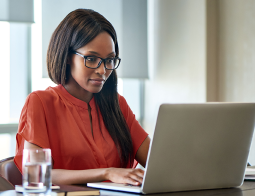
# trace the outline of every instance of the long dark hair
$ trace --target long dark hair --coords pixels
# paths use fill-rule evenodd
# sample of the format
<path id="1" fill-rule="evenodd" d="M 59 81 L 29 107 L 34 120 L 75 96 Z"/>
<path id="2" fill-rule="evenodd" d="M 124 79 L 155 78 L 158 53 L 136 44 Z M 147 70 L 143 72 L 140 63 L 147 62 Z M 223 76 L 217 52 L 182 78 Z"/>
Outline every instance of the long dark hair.
<path id="1" fill-rule="evenodd" d="M 117 58 L 119 54 L 119 51 L 116 32 L 110 22 L 99 13 L 89 9 L 77 9 L 68 14 L 58 26 L 51 37 L 47 53 L 47 67 L 49 76 L 54 83 L 64 85 L 67 80 L 70 70 L 69 66 L 67 66 L 67 58 L 70 53 L 82 47 L 95 38 L 100 33 L 105 31 L 111 36 L 115 44 L 115 51 Z M 98 117 L 100 111 L 105 125 L 117 148 L 121 163 L 121 167 L 131 166 L 133 158 L 134 158 L 132 141 L 129 129 L 120 108 L 119 103 L 117 89 L 117 75 L 114 69 L 105 83 L 102 89 L 99 93 L 94 94 L 94 95 Z M 99 125 L 100 129 L 101 132 L 101 125 Z"/>

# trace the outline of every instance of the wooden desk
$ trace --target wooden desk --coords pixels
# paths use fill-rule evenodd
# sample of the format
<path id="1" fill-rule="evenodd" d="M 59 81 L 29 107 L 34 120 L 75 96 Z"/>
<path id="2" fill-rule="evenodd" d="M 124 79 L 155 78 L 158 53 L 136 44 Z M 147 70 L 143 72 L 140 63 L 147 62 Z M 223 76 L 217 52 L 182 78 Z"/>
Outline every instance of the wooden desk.
<path id="1" fill-rule="evenodd" d="M 154 194 L 148 194 L 148 196 L 255 196 L 255 181 L 245 181 L 243 185 L 241 187 L 237 188 L 222 189 L 206 190 L 195 191 L 179 192 L 166 193 Z M 101 194 L 101 195 L 106 196 L 139 196 L 139 194 L 124 193 L 120 192 L 112 191 L 105 191 L 103 190 Z M 22 194 L 14 192 L 16 191 L 14 190 L 10 190 L 8 191 L 4 191 L 0 192 L 0 196 L 22 196 Z"/>

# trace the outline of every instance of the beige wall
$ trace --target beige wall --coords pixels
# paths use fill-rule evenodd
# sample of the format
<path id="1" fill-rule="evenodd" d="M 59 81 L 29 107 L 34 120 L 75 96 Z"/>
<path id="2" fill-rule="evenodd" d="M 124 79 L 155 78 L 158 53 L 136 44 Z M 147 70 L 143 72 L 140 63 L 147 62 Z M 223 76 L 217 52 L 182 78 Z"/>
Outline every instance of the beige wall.
<path id="1" fill-rule="evenodd" d="M 149 12 L 148 10 L 149 32 L 149 57 L 150 79 L 145 82 L 145 110 L 144 127 L 151 135 L 154 130 L 158 108 L 161 103 L 186 102 L 226 101 L 243 102 L 251 101 L 255 102 L 255 0 L 158 0 L 148 0 Z M 255 164 L 255 138 L 254 140 L 249 159 Z"/>
<path id="2" fill-rule="evenodd" d="M 148 2 L 149 10 L 148 9 L 149 31 L 149 57 L 150 79 L 145 84 L 145 130 L 152 134 L 154 130 L 158 108 L 161 103 L 182 102 L 206 102 L 206 84 L 205 49 L 206 45 L 205 41 L 206 37 L 205 24 L 205 13 L 205 0 L 197 0 L 193 1 L 187 0 L 153 0 Z"/>
<path id="3" fill-rule="evenodd" d="M 219 79 L 220 83 L 219 90 L 219 101 L 255 101 L 255 0 L 220 0 L 219 8 L 220 8 L 219 34 L 220 38 L 219 46 Z"/>
<path id="4" fill-rule="evenodd" d="M 240 102 L 255 102 L 255 0 L 220 0 L 219 3 L 219 75 L 219 101 Z M 253 138 L 249 159 L 254 166 L 255 164 L 255 138 Z"/>

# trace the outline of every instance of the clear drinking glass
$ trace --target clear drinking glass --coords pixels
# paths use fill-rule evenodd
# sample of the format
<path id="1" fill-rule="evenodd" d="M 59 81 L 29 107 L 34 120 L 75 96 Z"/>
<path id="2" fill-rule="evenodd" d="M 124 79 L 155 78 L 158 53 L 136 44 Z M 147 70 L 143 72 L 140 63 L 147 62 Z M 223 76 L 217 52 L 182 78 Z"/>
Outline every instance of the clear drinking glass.
<path id="1" fill-rule="evenodd" d="M 32 149 L 34 150 L 28 149 L 24 149 L 23 152 L 23 160 L 22 164 L 23 176 L 23 185 L 24 193 L 42 193 L 46 195 L 50 195 L 51 193 L 51 150 L 49 149 Z"/>

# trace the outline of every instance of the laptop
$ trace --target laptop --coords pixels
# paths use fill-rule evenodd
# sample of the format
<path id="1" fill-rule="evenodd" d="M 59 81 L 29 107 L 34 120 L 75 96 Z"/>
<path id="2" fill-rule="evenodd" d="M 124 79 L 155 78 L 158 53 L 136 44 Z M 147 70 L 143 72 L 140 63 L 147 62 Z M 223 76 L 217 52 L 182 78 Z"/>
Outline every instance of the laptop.
<path id="1" fill-rule="evenodd" d="M 88 183 L 87 186 L 97 188 L 145 194 L 154 193 L 183 191 L 237 187 L 242 185 L 243 181 L 254 128 L 255 118 L 255 103 L 205 103 L 201 104 L 162 104 L 159 109 L 155 130 L 154 134 L 152 138 L 148 154 L 143 182 L 140 187 L 108 182 Z"/>

